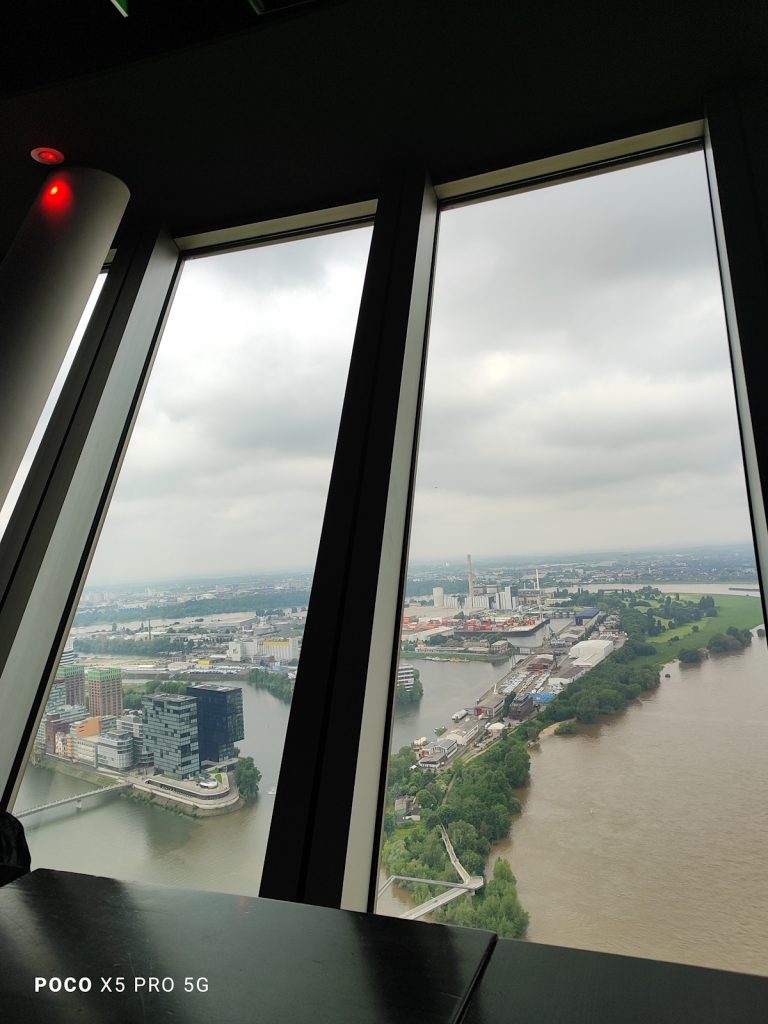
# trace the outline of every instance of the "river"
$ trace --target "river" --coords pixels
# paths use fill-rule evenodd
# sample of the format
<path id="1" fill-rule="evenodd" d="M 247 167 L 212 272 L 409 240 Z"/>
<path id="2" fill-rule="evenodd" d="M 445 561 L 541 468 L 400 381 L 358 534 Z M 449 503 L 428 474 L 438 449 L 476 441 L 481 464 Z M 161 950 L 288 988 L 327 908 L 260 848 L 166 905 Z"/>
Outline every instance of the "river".
<path id="1" fill-rule="evenodd" d="M 531 918 L 527 937 L 535 941 L 768 974 L 768 659 L 765 641 L 756 639 L 746 651 L 710 659 L 697 666 L 667 665 L 660 688 L 621 713 L 572 737 L 546 737 L 532 754 L 531 785 L 520 793 L 524 810 L 513 825 L 511 837 L 493 851 L 506 857 L 518 879 L 519 895 Z"/>

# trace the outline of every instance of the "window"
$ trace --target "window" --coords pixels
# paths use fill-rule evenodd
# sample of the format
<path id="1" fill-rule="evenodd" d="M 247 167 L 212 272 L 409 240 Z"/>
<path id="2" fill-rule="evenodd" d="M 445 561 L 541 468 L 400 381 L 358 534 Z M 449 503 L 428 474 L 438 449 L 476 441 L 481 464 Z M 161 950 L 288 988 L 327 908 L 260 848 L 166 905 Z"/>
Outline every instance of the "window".
<path id="1" fill-rule="evenodd" d="M 368 249 L 371 229 L 366 227 L 187 261 L 73 626 L 38 729 L 34 753 L 14 808 L 25 824 L 35 865 L 240 893 L 257 893 L 279 769 Z M 31 810 L 106 786 L 110 792 L 39 811 Z"/>
<path id="2" fill-rule="evenodd" d="M 730 365 L 702 154 L 696 152 L 447 211 L 442 214 L 394 716 L 378 910 L 412 917 L 429 908 L 434 918 L 543 942 L 765 973 L 768 897 L 761 850 L 767 836 L 753 809 L 765 801 L 768 707 L 764 692 L 766 652 Z"/>

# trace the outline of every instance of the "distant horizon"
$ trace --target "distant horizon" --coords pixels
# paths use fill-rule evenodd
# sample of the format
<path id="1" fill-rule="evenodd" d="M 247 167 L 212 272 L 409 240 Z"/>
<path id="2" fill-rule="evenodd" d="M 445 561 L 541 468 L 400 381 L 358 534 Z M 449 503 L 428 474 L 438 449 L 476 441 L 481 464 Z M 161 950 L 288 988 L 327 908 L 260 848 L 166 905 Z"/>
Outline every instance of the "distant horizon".
<path id="1" fill-rule="evenodd" d="M 505 555 L 486 555 L 469 552 L 462 555 L 409 559 L 407 573 L 411 573 L 415 567 L 466 566 L 466 557 L 470 554 L 476 567 L 485 564 L 522 566 L 540 564 L 547 560 L 561 564 L 567 561 L 602 560 L 625 556 L 634 558 L 655 555 L 691 554 L 699 552 L 747 548 L 756 566 L 757 562 L 752 540 L 719 542 L 706 544 L 649 546 L 563 551 L 539 551 L 531 554 Z M 294 566 L 289 568 L 250 570 L 235 574 L 228 571 L 217 573 L 200 573 L 187 576 L 173 576 L 102 581 L 87 581 L 83 591 L 129 587 L 149 587 L 161 585 L 175 585 L 199 583 L 239 583 L 250 580 L 254 581 L 289 578 L 293 576 L 314 576 L 314 568 L 298 568 Z"/>

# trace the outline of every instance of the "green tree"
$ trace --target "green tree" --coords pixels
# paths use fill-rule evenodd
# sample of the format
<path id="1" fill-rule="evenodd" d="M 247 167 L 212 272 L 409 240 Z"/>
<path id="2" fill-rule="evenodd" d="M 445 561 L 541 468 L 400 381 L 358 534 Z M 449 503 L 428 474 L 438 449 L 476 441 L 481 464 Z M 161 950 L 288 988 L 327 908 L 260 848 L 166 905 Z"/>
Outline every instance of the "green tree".
<path id="1" fill-rule="evenodd" d="M 686 664 L 697 664 L 701 662 L 702 656 L 698 649 L 680 648 L 678 654 L 679 662 Z"/>
<path id="2" fill-rule="evenodd" d="M 597 697 L 594 692 L 588 692 L 580 694 L 575 703 L 575 708 L 576 718 L 580 721 L 586 723 L 590 723 L 595 721 L 600 710 Z"/>
<path id="3" fill-rule="evenodd" d="M 239 758 L 234 770 L 234 776 L 240 795 L 248 802 L 253 801 L 258 794 L 262 773 L 255 765 L 252 757 L 246 757 L 244 758 Z"/>
<path id="4" fill-rule="evenodd" d="M 494 930 L 501 937 L 520 938 L 528 928 L 529 916 L 520 903 L 516 888 L 516 880 L 507 862 L 499 858 L 494 865 L 493 879 L 482 888 L 472 899 L 464 897 L 446 905 L 442 911 L 433 915 L 438 919 L 464 926 Z"/>
<path id="5" fill-rule="evenodd" d="M 568 736 L 578 733 L 578 728 L 575 722 L 571 721 L 565 721 L 560 723 L 555 730 L 555 735 Z"/>

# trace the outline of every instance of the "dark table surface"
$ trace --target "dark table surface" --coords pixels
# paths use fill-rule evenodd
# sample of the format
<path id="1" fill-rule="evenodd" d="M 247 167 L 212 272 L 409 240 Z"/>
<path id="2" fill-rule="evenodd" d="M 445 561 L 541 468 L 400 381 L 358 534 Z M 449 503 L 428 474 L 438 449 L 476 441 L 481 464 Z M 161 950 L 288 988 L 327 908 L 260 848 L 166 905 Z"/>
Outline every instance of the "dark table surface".
<path id="1" fill-rule="evenodd" d="M 463 1024 L 651 1024 L 765 1024 L 768 1020 L 768 978 L 631 957 L 502 939 L 496 944 L 489 964 L 473 994 Z"/>
<path id="2" fill-rule="evenodd" d="M 15 1024 L 87 1022 L 183 1024 L 206 1021 L 215 1024 L 393 1024 L 399 1022 L 442 1024 L 459 1020 L 474 984 L 490 954 L 496 937 L 487 932 L 443 927 L 277 901 L 120 882 L 112 879 L 40 869 L 0 889 L 0 1020 Z M 51 992 L 49 985 L 35 993 L 35 978 L 89 979 L 93 987 L 87 992 Z M 148 978 L 171 979 L 174 991 L 150 991 Z M 111 979 L 111 992 L 101 991 L 104 977 Z M 123 978 L 124 992 L 116 991 L 116 978 Z M 185 991 L 185 978 L 194 989 Z"/>
<path id="3" fill-rule="evenodd" d="M 0 889 L 0 1021 L 16 1024 L 105 1024 L 196 1024 L 200 1022 L 261 1024 L 599 1024 L 768 1024 L 768 978 L 510 940 L 498 940 L 490 933 L 268 900 L 121 882 L 112 879 L 40 869 Z M 90 991 L 63 991 L 65 978 L 76 988 L 90 984 Z M 51 979 L 61 979 L 62 991 L 52 991 Z"/>

